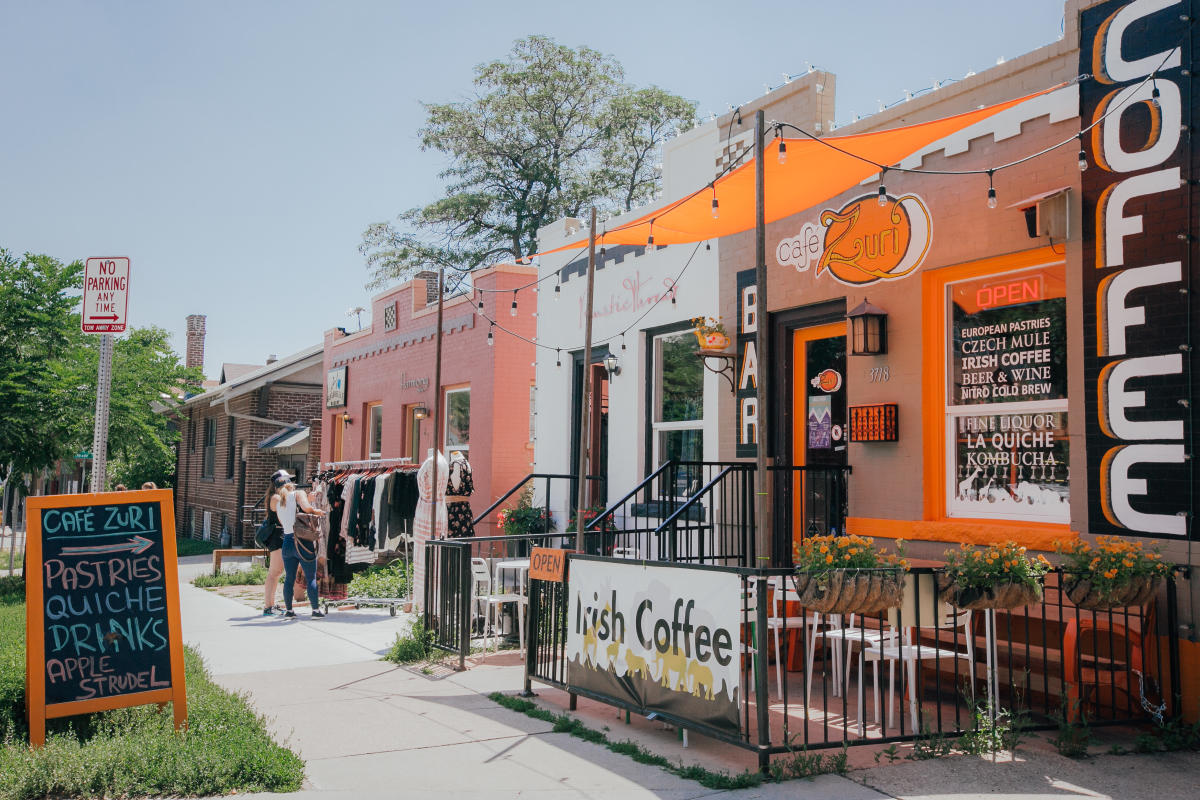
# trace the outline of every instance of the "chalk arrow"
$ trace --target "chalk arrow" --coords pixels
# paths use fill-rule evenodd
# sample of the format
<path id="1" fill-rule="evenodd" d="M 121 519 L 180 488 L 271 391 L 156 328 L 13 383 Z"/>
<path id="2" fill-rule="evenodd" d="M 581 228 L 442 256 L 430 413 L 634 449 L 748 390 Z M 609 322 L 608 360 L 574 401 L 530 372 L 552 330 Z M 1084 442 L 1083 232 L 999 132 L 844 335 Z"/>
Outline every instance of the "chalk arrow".
<path id="1" fill-rule="evenodd" d="M 104 320 L 115 321 L 119 318 L 117 314 L 113 314 L 108 316 L 89 316 L 88 319 L 89 321 L 96 320 Z"/>
<path id="2" fill-rule="evenodd" d="M 143 552 L 153 545 L 153 541 L 135 534 L 132 538 L 123 543 L 81 547 L 64 547 L 61 551 L 63 555 L 90 555 L 114 553 L 124 551 L 129 551 L 136 555 Z"/>

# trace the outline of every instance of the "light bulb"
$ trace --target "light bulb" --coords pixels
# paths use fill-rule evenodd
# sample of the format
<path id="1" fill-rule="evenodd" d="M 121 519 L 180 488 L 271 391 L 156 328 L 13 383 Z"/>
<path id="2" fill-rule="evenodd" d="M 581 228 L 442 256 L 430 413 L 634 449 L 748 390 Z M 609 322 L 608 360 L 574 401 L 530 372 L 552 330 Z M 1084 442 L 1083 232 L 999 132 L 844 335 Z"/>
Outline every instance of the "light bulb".
<path id="1" fill-rule="evenodd" d="M 996 209 L 998 202 L 996 192 L 994 187 L 989 187 L 987 198 L 987 205 L 989 209 Z"/>
<path id="2" fill-rule="evenodd" d="M 881 183 L 878 189 L 878 204 L 881 206 L 886 206 L 888 202 L 887 193 L 886 187 Z"/>
<path id="3" fill-rule="evenodd" d="M 493 333 L 490 328 L 487 337 L 487 342 L 488 346 L 494 346 L 494 340 Z"/>
<path id="4" fill-rule="evenodd" d="M 562 367 L 561 361 L 561 357 L 560 350 L 556 349 L 556 367 Z"/>
<path id="5" fill-rule="evenodd" d="M 1154 81 L 1152 88 L 1150 103 L 1156 108 L 1158 108 L 1160 104 L 1159 102 L 1160 94 L 1156 81 Z"/>
<path id="6" fill-rule="evenodd" d="M 780 164 L 785 164 L 787 159 L 786 146 L 785 141 L 781 138 L 779 142 L 777 157 Z"/>
<path id="7" fill-rule="evenodd" d="M 558 300 L 561 295 L 561 285 L 557 282 L 554 291 L 554 300 Z"/>
<path id="8" fill-rule="evenodd" d="M 518 313 L 517 298 L 517 294 L 514 289 L 514 294 L 512 303 L 510 309 L 510 316 L 516 317 Z"/>
<path id="9" fill-rule="evenodd" d="M 603 245 L 599 251 L 599 257 L 602 261 L 605 257 L 606 253 L 606 249 Z"/>
<path id="10" fill-rule="evenodd" d="M 622 332 L 621 339 L 621 350 L 624 351 L 626 350 L 625 336 Z"/>
<path id="11" fill-rule="evenodd" d="M 713 220 L 719 218 L 719 206 L 717 197 L 714 195 L 712 199 L 711 210 Z"/>
<path id="12" fill-rule="evenodd" d="M 1078 154 L 1078 166 L 1080 171 L 1084 171 L 1088 168 L 1088 163 L 1085 151 L 1081 148 Z"/>
<path id="13" fill-rule="evenodd" d="M 484 309 L 484 296 L 481 290 L 478 303 L 478 308 L 481 313 Z"/>

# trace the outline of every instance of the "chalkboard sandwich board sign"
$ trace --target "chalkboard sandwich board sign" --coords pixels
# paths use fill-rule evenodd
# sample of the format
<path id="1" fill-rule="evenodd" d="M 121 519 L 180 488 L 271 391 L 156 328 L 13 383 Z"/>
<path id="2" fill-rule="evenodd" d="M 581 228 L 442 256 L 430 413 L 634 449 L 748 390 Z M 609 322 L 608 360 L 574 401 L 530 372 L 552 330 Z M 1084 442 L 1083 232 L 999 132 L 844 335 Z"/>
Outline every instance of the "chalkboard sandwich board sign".
<path id="1" fill-rule="evenodd" d="M 31 745 L 43 745 L 47 719 L 144 704 L 173 702 L 175 727 L 186 725 L 186 706 L 172 494 L 171 489 L 107 493 L 62 495 L 29 498 L 26 580 L 27 704 Z"/>

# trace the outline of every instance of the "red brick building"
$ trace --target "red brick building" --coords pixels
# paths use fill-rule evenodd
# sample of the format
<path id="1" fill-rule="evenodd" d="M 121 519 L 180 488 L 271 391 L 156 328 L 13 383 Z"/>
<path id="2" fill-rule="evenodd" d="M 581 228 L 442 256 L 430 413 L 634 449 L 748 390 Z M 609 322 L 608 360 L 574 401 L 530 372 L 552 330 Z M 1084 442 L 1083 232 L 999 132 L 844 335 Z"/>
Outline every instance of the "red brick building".
<path id="1" fill-rule="evenodd" d="M 475 488 L 473 507 L 478 513 L 532 470 L 531 408 L 534 379 L 534 345 L 530 342 L 536 335 L 537 294 L 525 287 L 537 278 L 536 268 L 504 265 L 474 273 L 474 286 L 483 290 L 483 310 L 479 310 L 479 291 L 447 299 L 443 309 L 442 430 L 437 438 L 444 452 L 463 450 L 472 464 Z M 419 464 L 434 441 L 433 421 L 437 275 L 423 272 L 411 281 L 373 297 L 370 326 L 351 334 L 337 328 L 326 333 L 324 348 L 325 394 L 324 422 L 327 433 L 321 449 L 321 462 L 409 457 Z M 511 315 L 514 298 L 518 304 L 516 316 Z"/>
<path id="2" fill-rule="evenodd" d="M 250 507 L 261 500 L 272 472 L 283 467 L 306 480 L 315 466 L 321 442 L 321 381 L 322 345 L 317 345 L 262 366 L 225 364 L 218 384 L 204 392 L 187 398 L 178 406 L 163 413 L 173 414 L 182 433 L 177 452 L 175 499 L 176 526 L 180 535 L 215 540 L 228 533 L 233 544 L 250 542 Z M 203 337 L 203 323 L 196 324 L 189 318 L 189 361 L 195 349 L 195 336 Z M 202 337 L 198 352 L 202 354 Z"/>

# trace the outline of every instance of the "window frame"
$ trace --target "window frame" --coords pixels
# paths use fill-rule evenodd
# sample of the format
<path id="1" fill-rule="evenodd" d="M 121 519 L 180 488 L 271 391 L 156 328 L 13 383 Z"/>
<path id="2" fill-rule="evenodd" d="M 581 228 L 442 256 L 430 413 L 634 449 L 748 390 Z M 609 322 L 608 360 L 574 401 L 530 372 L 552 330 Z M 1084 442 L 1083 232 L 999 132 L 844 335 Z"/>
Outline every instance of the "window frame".
<path id="1" fill-rule="evenodd" d="M 376 401 L 366 404 L 364 416 L 367 422 L 365 434 L 366 438 L 363 448 L 368 459 L 382 459 L 383 429 L 383 408 L 382 401 Z M 378 439 L 378 449 L 372 448 Z"/>
<path id="2" fill-rule="evenodd" d="M 208 417 L 203 420 L 204 424 L 204 433 L 202 451 L 201 477 L 210 480 L 215 478 L 215 461 L 217 421 L 215 417 Z"/>
<path id="3" fill-rule="evenodd" d="M 688 420 L 664 422 L 658 420 L 662 396 L 662 363 L 660 342 L 665 339 L 683 336 L 694 336 L 695 327 L 687 321 L 645 330 L 647 372 L 650 378 L 647 382 L 645 415 L 646 437 L 646 465 L 647 473 L 662 464 L 661 434 L 676 431 L 698 430 L 700 438 L 701 461 L 707 441 L 704 432 L 707 401 L 707 383 L 702 362 L 697 358 L 696 364 L 701 376 L 701 397 L 699 405 L 699 417 Z"/>
<path id="4" fill-rule="evenodd" d="M 470 384 L 460 386 L 448 387 L 444 389 L 442 398 L 443 410 L 442 432 L 441 439 L 443 447 L 442 452 L 447 455 L 452 451 L 461 451 L 469 455 L 470 447 L 470 438 L 471 428 L 470 424 L 471 410 L 471 389 Z M 466 393 L 468 400 L 466 443 L 450 445 L 449 440 L 450 414 L 450 398 L 452 394 L 460 394 Z"/>
<path id="5" fill-rule="evenodd" d="M 236 417 L 229 417 L 227 432 L 227 449 L 226 480 L 233 480 L 236 473 Z"/>

